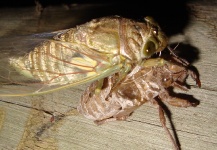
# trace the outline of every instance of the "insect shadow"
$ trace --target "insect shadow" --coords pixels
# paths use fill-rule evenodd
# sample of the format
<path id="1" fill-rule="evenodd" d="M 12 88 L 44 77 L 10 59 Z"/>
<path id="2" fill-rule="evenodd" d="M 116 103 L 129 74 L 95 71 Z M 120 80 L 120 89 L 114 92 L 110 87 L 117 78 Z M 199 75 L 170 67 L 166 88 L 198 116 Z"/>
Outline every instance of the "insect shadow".
<path id="1" fill-rule="evenodd" d="M 179 57 L 188 61 L 190 65 L 191 64 L 192 64 L 196 62 L 200 59 L 200 54 L 199 49 L 198 49 L 190 44 L 180 43 L 174 43 L 170 45 L 170 47 L 174 47 L 178 46 L 176 47 L 178 48 L 174 49 L 174 53 L 179 56 Z M 165 53 L 167 52 L 169 51 L 165 51 Z"/>
<path id="2" fill-rule="evenodd" d="M 200 77 L 200 75 L 198 69 L 194 66 L 192 65 L 200 59 L 200 53 L 199 49 L 189 44 L 180 43 L 176 49 L 174 51 L 178 56 L 179 57 L 185 60 L 189 63 L 188 69 L 194 72 L 198 77 L 199 79 Z M 175 47 L 178 43 L 175 43 L 170 45 L 171 47 Z"/>
<path id="3" fill-rule="evenodd" d="M 169 46 L 172 50 L 178 57 L 183 59 L 185 60 L 191 65 L 196 62 L 200 59 L 200 53 L 199 49 L 195 47 L 190 44 L 180 43 L 173 43 L 169 45 Z M 171 58 L 170 53 L 171 55 L 171 51 L 167 49 L 163 50 L 160 55 L 158 53 L 152 56 L 154 58 L 162 57 L 163 58 L 167 60 L 169 60 Z"/>
<path id="4" fill-rule="evenodd" d="M 158 103 L 158 104 L 163 110 L 166 116 L 167 117 L 172 130 L 173 136 L 176 143 L 180 150 L 181 150 L 181 146 L 175 126 L 172 120 L 173 120 L 172 118 L 172 114 L 170 110 L 167 105 L 162 102 L 157 96 L 155 99 Z M 173 88 L 169 88 L 168 91 L 170 95 L 175 97 L 184 99 L 188 100 L 192 105 L 193 103 L 195 107 L 196 106 L 200 104 L 200 101 L 196 99 L 191 95 L 184 94 L 178 93 L 173 92 Z"/>

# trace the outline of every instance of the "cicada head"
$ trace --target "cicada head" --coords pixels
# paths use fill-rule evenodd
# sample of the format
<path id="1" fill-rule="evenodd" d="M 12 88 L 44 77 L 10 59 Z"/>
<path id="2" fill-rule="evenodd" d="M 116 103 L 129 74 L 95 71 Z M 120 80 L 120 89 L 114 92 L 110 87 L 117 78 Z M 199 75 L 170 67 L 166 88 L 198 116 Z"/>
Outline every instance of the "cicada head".
<path id="1" fill-rule="evenodd" d="M 169 62 L 165 65 L 164 66 L 164 70 L 163 68 L 164 72 L 162 74 L 162 82 L 165 88 L 172 86 L 174 86 L 174 82 L 176 85 L 180 85 L 181 88 L 182 86 L 184 90 L 185 89 L 184 85 L 185 85 L 186 78 L 188 77 L 189 73 L 187 67 L 180 65 L 179 65 L 175 63 Z"/>
<path id="2" fill-rule="evenodd" d="M 167 45 L 168 41 L 168 39 L 164 33 L 161 29 L 157 22 L 151 17 L 147 16 L 149 17 L 145 17 L 144 19 L 146 22 L 147 30 L 145 33 L 144 31 L 143 40 L 144 41 L 143 46 L 141 50 L 141 57 L 144 58 L 148 58 L 154 54 L 154 53 L 162 51 Z"/>

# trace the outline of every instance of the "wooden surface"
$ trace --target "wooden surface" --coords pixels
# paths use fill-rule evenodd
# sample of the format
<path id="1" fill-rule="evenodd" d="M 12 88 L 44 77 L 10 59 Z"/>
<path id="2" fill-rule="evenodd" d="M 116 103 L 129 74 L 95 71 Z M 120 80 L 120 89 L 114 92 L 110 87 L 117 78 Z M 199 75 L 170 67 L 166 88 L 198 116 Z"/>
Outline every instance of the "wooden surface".
<path id="1" fill-rule="evenodd" d="M 172 145 L 160 124 L 158 114 L 158 110 L 154 107 L 146 104 L 139 108 L 127 121 L 117 122 L 112 122 L 99 126 L 95 125 L 92 121 L 85 118 L 76 112 L 76 108 L 78 104 L 80 96 L 87 85 L 83 85 L 76 88 L 67 89 L 53 93 L 44 95 L 23 97 L 14 97 L 10 98 L 0 97 L 0 150 L 27 150 L 32 149 L 37 150 L 42 149 L 57 150 L 95 150 L 99 149 L 114 150 L 151 150 L 157 149 L 159 150 L 172 149 Z M 180 42 L 180 48 L 182 48 L 185 55 L 199 71 L 202 84 L 200 89 L 193 86 L 190 91 L 186 93 L 192 95 L 201 102 L 196 108 L 177 108 L 168 106 L 172 115 L 172 119 L 178 139 L 183 150 L 217 150 L 217 103 L 216 99 L 217 95 L 217 60 L 216 56 L 217 44 L 217 33 L 216 29 L 217 21 L 217 5 L 214 0 L 213 3 L 197 2 L 189 2 L 187 6 L 190 16 L 182 31 L 175 34 L 169 32 L 171 44 Z M 8 8 L 0 8 L 0 37 L 25 34 L 31 34 L 39 32 L 48 32 L 68 28 L 73 25 L 81 23 L 85 21 L 78 18 L 84 17 L 83 10 L 94 7 L 91 5 L 73 6 L 72 8 L 64 6 L 46 7 L 41 14 L 35 11 L 35 7 L 17 8 L 13 8 L 13 11 Z M 167 121 L 167 125 L 171 131 L 170 123 Z M 190 79 L 188 83 L 195 84 Z M 166 28 L 166 24 L 161 24 Z M 174 21 L 174 29 L 176 25 Z"/>

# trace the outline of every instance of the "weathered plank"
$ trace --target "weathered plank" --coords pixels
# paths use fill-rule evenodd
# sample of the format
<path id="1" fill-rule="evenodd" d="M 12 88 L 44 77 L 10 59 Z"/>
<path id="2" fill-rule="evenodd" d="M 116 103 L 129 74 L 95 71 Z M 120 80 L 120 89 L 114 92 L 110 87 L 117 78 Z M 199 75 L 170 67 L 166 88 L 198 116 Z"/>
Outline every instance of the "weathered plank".
<path id="1" fill-rule="evenodd" d="M 146 104 L 137 110 L 127 121 L 117 122 L 112 122 L 99 126 L 95 125 L 92 121 L 85 118 L 77 113 L 76 109 L 80 96 L 87 85 L 83 85 L 79 87 L 67 89 L 53 93 L 39 96 L 17 97 L 8 98 L 0 97 L 0 149 L 17 149 L 21 150 L 26 149 L 50 149 L 69 150 L 74 149 L 79 150 L 88 149 L 93 150 L 102 149 L 124 149 L 129 150 L 134 149 L 138 150 L 163 149 L 172 149 L 172 145 L 160 124 L 158 114 L 158 110 L 154 107 Z M 170 40 L 171 43 L 181 42 L 180 47 L 188 59 L 193 53 L 195 58 L 193 65 L 198 68 L 202 84 L 201 89 L 194 87 L 186 94 L 190 94 L 200 101 L 200 105 L 194 108 L 181 108 L 169 107 L 172 114 L 172 120 L 174 124 L 180 144 L 183 150 L 202 150 L 206 149 L 213 150 L 217 149 L 217 111 L 217 105 L 216 101 L 217 93 L 217 79 L 215 76 L 217 73 L 217 61 L 216 57 L 217 37 L 216 27 L 217 23 L 217 7 L 205 2 L 193 2 L 188 5 L 191 11 L 191 17 L 188 26 L 183 30 L 184 34 L 174 35 Z M 18 16 L 11 17 L 9 11 L 0 9 L 1 12 L 6 12 L 9 14 L 5 17 L 0 13 L 2 29 L 8 22 L 12 22 L 18 26 L 11 25 L 7 25 L 0 35 L 3 36 L 15 34 L 25 34 L 63 29 L 73 24 L 77 24 L 77 18 L 67 20 L 67 17 L 61 20 L 61 13 L 69 17 L 68 10 L 61 8 L 49 8 L 45 9 L 45 16 L 41 17 L 42 24 L 38 23 L 40 17 L 34 14 L 36 8 L 23 8 L 17 11 L 22 12 L 20 16 L 26 16 L 27 11 L 29 14 L 29 18 L 23 17 L 20 21 Z M 48 17 L 50 12 L 58 14 L 60 20 L 55 21 L 66 21 L 55 24 L 54 22 L 46 26 L 46 20 L 42 17 Z M 171 129 L 169 121 L 167 121 L 167 126 Z M 6 18 L 11 18 L 14 21 L 8 21 Z M 28 28 L 27 24 L 34 25 Z M 192 80 L 188 83 L 195 84 Z M 20 24 L 26 27 L 21 28 Z M 79 17 L 79 12 L 75 16 Z"/>

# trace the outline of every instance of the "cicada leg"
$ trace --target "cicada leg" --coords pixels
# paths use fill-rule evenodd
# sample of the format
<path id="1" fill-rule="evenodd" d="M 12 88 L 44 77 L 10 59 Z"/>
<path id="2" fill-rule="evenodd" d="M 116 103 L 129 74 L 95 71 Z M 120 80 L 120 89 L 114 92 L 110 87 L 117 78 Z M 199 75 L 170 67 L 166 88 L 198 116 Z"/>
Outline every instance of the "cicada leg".
<path id="1" fill-rule="evenodd" d="M 132 68 L 130 64 L 126 64 L 125 66 L 124 64 L 124 68 L 120 70 L 121 71 L 117 73 L 118 78 L 116 80 L 114 84 L 113 89 L 111 92 L 112 94 L 112 92 L 115 88 L 115 87 L 119 85 L 120 82 L 121 84 L 121 81 L 125 79 L 125 78 L 128 74 L 128 73 L 131 69 Z M 104 83 L 104 77 L 103 79 L 99 79 L 95 90 L 95 94 L 99 94 L 101 91 L 103 87 Z"/>
<path id="2" fill-rule="evenodd" d="M 176 142 L 172 135 L 166 126 L 166 118 L 165 117 L 163 108 L 159 105 L 158 104 L 159 112 L 159 116 L 161 124 L 164 129 L 169 137 L 173 145 L 175 150 L 180 150 L 180 148 Z"/>
<path id="3" fill-rule="evenodd" d="M 189 73 L 192 78 L 196 83 L 199 88 L 201 88 L 201 83 L 198 73 L 197 75 L 194 71 L 190 70 L 189 69 Z"/>
<path id="4" fill-rule="evenodd" d="M 164 101 L 173 106 L 180 107 L 196 107 L 199 103 L 198 101 L 194 102 L 191 102 L 185 99 L 180 98 L 171 96 L 169 94 L 167 91 L 165 91 L 161 93 L 160 92 L 159 96 L 162 101 Z"/>
<path id="5" fill-rule="evenodd" d="M 99 94 L 101 90 L 104 83 L 104 79 L 99 79 L 95 90 L 95 94 Z"/>
<path id="6" fill-rule="evenodd" d="M 101 125 L 105 123 L 116 121 L 125 121 L 129 116 L 130 115 L 125 115 L 127 116 L 115 117 L 108 118 L 101 120 L 95 120 L 94 123 L 98 125 Z"/>
<path id="7" fill-rule="evenodd" d="M 116 121 L 118 119 L 111 117 L 113 118 L 109 118 L 101 120 L 96 120 L 93 122 L 97 125 L 101 125 L 107 123 L 107 122 Z"/>
<path id="8" fill-rule="evenodd" d="M 166 101 L 167 103 L 173 106 L 180 107 L 195 107 L 200 103 L 196 102 L 189 102 L 188 100 L 175 97 L 169 97 Z"/>

